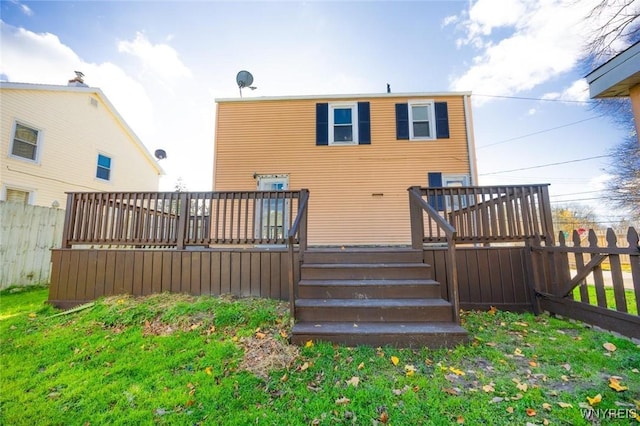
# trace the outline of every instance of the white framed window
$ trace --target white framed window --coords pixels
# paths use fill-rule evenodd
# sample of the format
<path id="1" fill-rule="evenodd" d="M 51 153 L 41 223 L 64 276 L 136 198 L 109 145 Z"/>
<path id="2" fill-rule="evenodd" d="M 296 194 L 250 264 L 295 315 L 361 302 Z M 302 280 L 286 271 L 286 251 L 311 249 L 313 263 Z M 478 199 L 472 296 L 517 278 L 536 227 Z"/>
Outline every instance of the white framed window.
<path id="1" fill-rule="evenodd" d="M 329 145 L 357 145 L 359 140 L 358 135 L 358 110 L 357 103 L 339 104 L 329 104 Z"/>
<path id="2" fill-rule="evenodd" d="M 408 103 L 409 125 L 409 136 L 410 140 L 428 140 L 436 138 L 435 129 L 435 120 L 434 103 L 431 101 L 422 101 L 412 101 Z"/>
<path id="3" fill-rule="evenodd" d="M 10 151 L 10 156 L 33 162 L 38 162 L 41 149 L 41 136 L 42 132 L 38 129 L 17 121 L 14 124 L 12 141 Z"/>
<path id="4" fill-rule="evenodd" d="M 469 180 L 470 180 L 468 175 L 464 175 L 442 174 L 442 183 L 444 187 L 462 187 L 469 186 Z M 447 211 L 456 210 L 467 207 L 467 206 L 472 199 L 471 196 L 446 196 L 446 201 Z"/>
<path id="5" fill-rule="evenodd" d="M 106 181 L 110 181 L 111 179 L 112 164 L 112 160 L 110 156 L 103 154 L 98 153 L 97 161 L 96 178 Z"/>
<path id="6" fill-rule="evenodd" d="M 2 191 L 2 200 L 9 203 L 33 204 L 33 191 L 23 188 L 14 187 L 8 186 L 3 186 Z"/>
<path id="7" fill-rule="evenodd" d="M 290 201 L 283 198 L 276 198 L 258 199 L 255 206 L 256 210 L 255 219 L 255 238 L 260 239 L 284 239 L 288 232 L 290 224 L 289 209 L 289 205 Z M 257 175 L 257 191 L 283 191 L 289 188 L 289 175 Z"/>

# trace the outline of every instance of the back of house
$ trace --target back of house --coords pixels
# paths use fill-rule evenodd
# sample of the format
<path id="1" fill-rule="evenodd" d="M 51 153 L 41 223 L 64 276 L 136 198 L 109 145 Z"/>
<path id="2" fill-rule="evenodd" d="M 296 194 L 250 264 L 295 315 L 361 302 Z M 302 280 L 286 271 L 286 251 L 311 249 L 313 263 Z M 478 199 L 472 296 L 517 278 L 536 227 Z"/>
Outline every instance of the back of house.
<path id="1" fill-rule="evenodd" d="M 407 190 L 411 186 L 455 186 L 476 184 L 476 164 L 474 148 L 470 93 L 431 93 L 307 96 L 260 98 L 217 99 L 213 187 L 215 191 L 309 189 L 309 243 L 316 245 L 369 245 L 408 244 L 410 240 L 409 212 Z"/>

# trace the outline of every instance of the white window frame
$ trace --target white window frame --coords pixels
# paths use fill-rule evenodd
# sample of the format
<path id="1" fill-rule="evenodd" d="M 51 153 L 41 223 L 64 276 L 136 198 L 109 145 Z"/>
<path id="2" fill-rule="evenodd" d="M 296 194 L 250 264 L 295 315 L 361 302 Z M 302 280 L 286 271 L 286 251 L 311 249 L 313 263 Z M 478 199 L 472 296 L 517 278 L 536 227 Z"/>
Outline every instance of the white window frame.
<path id="1" fill-rule="evenodd" d="M 113 180 L 114 160 L 113 156 L 107 153 L 103 152 L 98 152 L 96 156 L 96 159 L 94 177 L 97 181 L 105 183 L 111 183 Z M 100 167 L 98 162 L 101 155 L 110 159 L 109 178 L 110 179 L 104 179 L 97 176 L 97 171 L 99 166 Z"/>
<path id="2" fill-rule="evenodd" d="M 9 185 L 2 185 L 2 188 L 0 200 L 7 202 L 7 190 L 13 190 L 17 191 L 26 192 L 28 196 L 27 204 L 31 205 L 35 205 L 35 190 L 32 188 L 23 187 L 18 185 L 7 184 Z"/>
<path id="3" fill-rule="evenodd" d="M 272 210 L 271 208 L 273 201 L 264 200 L 260 202 L 256 199 L 254 221 L 254 237 L 257 239 L 272 239 L 277 237 L 281 231 L 283 239 L 286 231 L 287 233 L 290 227 L 289 206 L 290 200 L 284 200 L 284 216 L 280 225 L 276 219 L 276 223 L 267 225 L 266 221 L 264 217 L 265 212 L 270 215 Z M 289 190 L 289 175 L 284 174 L 280 175 L 256 175 L 257 191 L 270 190 L 269 186 L 273 184 L 282 184 L 282 190 Z"/>
<path id="4" fill-rule="evenodd" d="M 43 130 L 40 128 L 27 123 L 21 120 L 14 120 L 11 133 L 11 141 L 8 154 L 10 158 L 34 164 L 39 164 L 42 150 L 43 136 Z M 16 136 L 17 124 L 28 128 L 37 131 L 37 136 L 35 154 L 35 159 L 27 158 L 17 155 L 13 154 L 13 149 Z"/>
<path id="5" fill-rule="evenodd" d="M 446 174 L 442 173 L 442 183 L 443 187 L 469 186 L 470 176 L 465 174 Z M 454 200 L 453 206 L 451 205 L 452 197 L 446 196 L 445 198 L 447 210 L 449 211 L 467 207 L 469 199 L 462 198 L 462 206 L 459 206 L 457 196 Z"/>
<path id="6" fill-rule="evenodd" d="M 408 102 L 409 131 L 409 140 L 435 140 L 436 138 L 435 113 L 434 100 L 412 100 Z M 429 113 L 430 117 L 429 124 L 429 129 L 430 137 L 422 136 L 414 136 L 413 106 L 424 106 L 429 107 Z"/>
<path id="7" fill-rule="evenodd" d="M 358 124 L 358 107 L 357 103 L 331 103 L 328 110 L 329 116 L 329 127 L 328 131 L 329 137 L 329 145 L 359 145 Z M 352 110 L 352 141 L 336 141 L 334 133 L 334 109 L 346 109 L 348 108 Z"/>

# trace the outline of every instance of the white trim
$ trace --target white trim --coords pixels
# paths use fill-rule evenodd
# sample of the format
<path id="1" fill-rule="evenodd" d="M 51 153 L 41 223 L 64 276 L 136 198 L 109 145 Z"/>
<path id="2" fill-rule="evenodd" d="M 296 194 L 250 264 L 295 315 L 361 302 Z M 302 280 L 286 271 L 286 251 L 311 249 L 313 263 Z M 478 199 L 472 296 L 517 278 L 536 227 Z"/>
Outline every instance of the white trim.
<path id="1" fill-rule="evenodd" d="M 409 140 L 435 140 L 436 138 L 435 113 L 434 100 L 430 99 L 422 99 L 418 100 L 408 100 Z M 429 132 L 431 136 L 415 136 L 413 126 L 413 106 L 425 106 L 429 108 Z"/>
<path id="2" fill-rule="evenodd" d="M 359 145 L 358 122 L 358 107 L 357 103 L 330 103 L 328 106 L 329 121 L 328 138 L 328 145 Z M 351 117 L 352 121 L 351 125 L 352 129 L 352 141 L 336 141 L 334 132 L 335 128 L 333 111 L 336 109 L 347 109 L 348 107 L 352 112 Z"/>
<path id="3" fill-rule="evenodd" d="M 36 192 L 34 188 L 26 187 L 19 185 L 8 184 L 4 183 L 6 184 L 2 184 L 0 200 L 6 202 L 7 198 L 6 195 L 7 189 L 25 192 L 28 193 L 28 199 L 27 203 L 30 205 L 34 205 L 36 200 Z"/>
<path id="4" fill-rule="evenodd" d="M 464 113 L 465 117 L 465 122 L 469 160 L 470 173 L 471 181 L 471 185 L 478 185 L 477 162 L 474 132 L 471 122 L 472 122 L 470 100 L 469 96 L 465 95 L 463 98 Z"/>
<path id="5" fill-rule="evenodd" d="M 8 156 L 9 158 L 25 162 L 30 164 L 34 164 L 39 165 L 41 160 L 42 150 L 43 145 L 44 141 L 44 130 L 36 126 L 30 124 L 25 121 L 18 119 L 14 119 L 11 130 Z M 13 155 L 13 144 L 14 146 L 16 128 L 18 124 L 24 127 L 28 128 L 37 132 L 35 159 L 26 158 L 18 155 Z"/>
<path id="6" fill-rule="evenodd" d="M 442 92 L 422 93 L 418 92 L 400 93 L 384 93 L 362 94 L 338 94 L 316 95 L 273 96 L 257 97 L 252 98 L 248 97 L 244 98 L 215 98 L 214 102 L 218 103 L 235 102 L 255 102 L 281 100 L 330 100 L 334 99 L 339 100 L 363 100 L 375 98 L 397 98 L 406 102 L 406 98 L 410 97 L 415 98 L 455 97 L 467 95 L 471 95 L 471 92 Z"/>

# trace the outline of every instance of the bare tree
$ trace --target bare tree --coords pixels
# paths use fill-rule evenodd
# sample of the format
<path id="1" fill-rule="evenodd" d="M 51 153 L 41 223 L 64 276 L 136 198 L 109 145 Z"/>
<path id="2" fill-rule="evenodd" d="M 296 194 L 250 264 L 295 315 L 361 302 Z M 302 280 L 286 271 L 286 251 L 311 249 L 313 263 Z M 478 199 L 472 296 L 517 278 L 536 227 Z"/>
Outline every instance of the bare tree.
<path id="1" fill-rule="evenodd" d="M 622 41 L 629 43 L 633 43 L 640 40 L 640 26 L 638 20 L 640 13 L 640 3 L 636 0 L 604 0 L 592 9 L 586 19 L 593 21 L 600 21 L 603 17 L 605 21 L 595 32 L 588 41 L 587 46 L 587 52 L 590 59 L 591 65 L 599 65 L 618 53 L 619 42 Z"/>
<path id="2" fill-rule="evenodd" d="M 608 191 L 606 196 L 613 205 L 630 213 L 630 218 L 640 223 L 640 147 L 635 134 L 631 134 L 626 140 L 613 148 L 612 153 L 612 163 L 609 169 L 612 178 L 607 183 L 607 187 Z"/>

